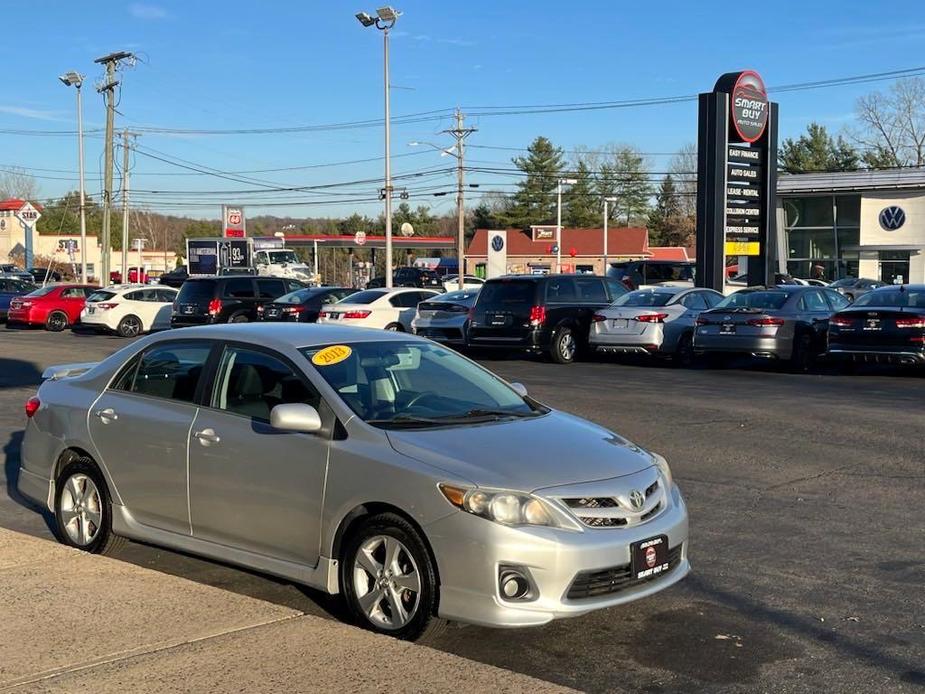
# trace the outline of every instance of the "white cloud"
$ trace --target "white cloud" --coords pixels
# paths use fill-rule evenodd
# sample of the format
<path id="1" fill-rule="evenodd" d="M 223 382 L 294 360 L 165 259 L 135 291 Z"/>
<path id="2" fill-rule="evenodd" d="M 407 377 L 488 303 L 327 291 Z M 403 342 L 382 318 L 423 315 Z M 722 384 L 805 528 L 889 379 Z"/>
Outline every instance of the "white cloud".
<path id="1" fill-rule="evenodd" d="M 167 11 L 163 8 L 158 6 L 141 3 L 134 3 L 129 6 L 129 13 L 137 19 L 148 20 L 156 20 L 165 19 L 168 15 Z"/>
<path id="2" fill-rule="evenodd" d="M 4 113 L 21 117 L 26 118 L 49 121 L 62 121 L 57 112 L 34 109 L 25 107 L 0 105 L 0 113 Z"/>

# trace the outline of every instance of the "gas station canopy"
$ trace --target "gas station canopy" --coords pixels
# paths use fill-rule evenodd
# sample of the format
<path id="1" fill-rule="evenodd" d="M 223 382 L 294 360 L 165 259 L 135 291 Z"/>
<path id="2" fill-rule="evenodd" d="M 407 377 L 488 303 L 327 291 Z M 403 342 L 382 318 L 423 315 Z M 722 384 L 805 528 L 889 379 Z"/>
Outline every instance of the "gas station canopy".
<path id="1" fill-rule="evenodd" d="M 281 238 L 269 237 L 269 240 L 283 240 L 287 247 L 321 245 L 328 247 L 355 248 L 385 248 L 385 236 L 366 233 L 364 244 L 358 244 L 355 235 L 294 234 L 288 234 Z M 457 241 L 455 237 L 423 236 L 404 236 L 397 234 L 392 237 L 393 247 L 397 249 L 455 249 Z"/>

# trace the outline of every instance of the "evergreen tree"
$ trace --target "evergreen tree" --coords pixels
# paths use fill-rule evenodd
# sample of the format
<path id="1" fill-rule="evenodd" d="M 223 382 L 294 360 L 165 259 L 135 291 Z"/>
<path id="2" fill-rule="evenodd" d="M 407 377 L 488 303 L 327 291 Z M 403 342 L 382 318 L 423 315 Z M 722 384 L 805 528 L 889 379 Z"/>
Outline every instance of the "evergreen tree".
<path id="1" fill-rule="evenodd" d="M 806 133 L 795 140 L 791 138 L 785 139 L 780 148 L 779 159 L 780 169 L 788 173 L 839 171 L 850 171 L 857 170 L 859 165 L 859 154 L 843 137 L 833 138 L 822 125 L 813 122 L 808 125 Z"/>
<path id="2" fill-rule="evenodd" d="M 561 177 L 564 159 L 562 150 L 554 145 L 547 138 L 539 136 L 529 145 L 527 157 L 513 157 L 512 162 L 527 176 L 517 184 L 518 188 L 513 197 L 511 207 L 503 220 L 510 226 L 523 228 L 531 225 L 556 223 L 556 195 L 557 181 Z"/>
<path id="3" fill-rule="evenodd" d="M 620 147 L 612 159 L 613 194 L 618 200 L 614 204 L 616 220 L 622 218 L 627 225 L 646 217 L 649 209 L 649 199 L 651 195 L 651 189 L 648 178 L 648 168 L 644 159 L 632 146 Z"/>
<path id="4" fill-rule="evenodd" d="M 664 246 L 686 246 L 690 244 L 695 230 L 694 220 L 684 213 L 683 205 L 673 178 L 671 174 L 667 174 L 662 180 L 657 194 L 655 207 L 648 214 L 648 225 L 651 245 Z"/>
<path id="5" fill-rule="evenodd" d="M 577 182 L 570 187 L 564 197 L 563 223 L 569 226 L 577 228 L 593 228 L 598 226 L 601 220 L 598 202 L 591 177 L 591 172 L 588 166 L 583 160 L 579 160 L 575 171 L 572 176 Z"/>

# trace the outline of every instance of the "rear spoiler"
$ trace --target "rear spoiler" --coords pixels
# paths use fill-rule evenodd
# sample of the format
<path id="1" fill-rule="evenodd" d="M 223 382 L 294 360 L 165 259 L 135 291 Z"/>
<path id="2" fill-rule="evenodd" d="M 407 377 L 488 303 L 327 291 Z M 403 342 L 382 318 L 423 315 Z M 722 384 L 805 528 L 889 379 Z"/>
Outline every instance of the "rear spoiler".
<path id="1" fill-rule="evenodd" d="M 42 380 L 58 380 L 69 377 L 74 377 L 85 373 L 90 370 L 98 364 L 98 362 L 86 362 L 84 363 L 75 363 L 52 366 L 45 369 L 42 375 Z"/>

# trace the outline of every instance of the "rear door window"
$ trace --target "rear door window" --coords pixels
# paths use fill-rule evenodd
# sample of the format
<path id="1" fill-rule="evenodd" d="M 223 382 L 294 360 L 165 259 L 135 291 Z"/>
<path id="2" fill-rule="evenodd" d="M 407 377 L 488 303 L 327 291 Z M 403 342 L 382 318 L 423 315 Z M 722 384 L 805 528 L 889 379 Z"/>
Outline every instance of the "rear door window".
<path id="1" fill-rule="evenodd" d="M 211 343 L 200 341 L 198 342 L 173 342 L 158 344 L 144 352 L 134 367 L 121 374 L 114 388 L 138 394 L 190 403 L 194 402 L 198 383 L 211 349 Z"/>
<path id="2" fill-rule="evenodd" d="M 224 292 L 224 296 L 229 298 L 242 299 L 254 298 L 254 290 L 253 281 L 248 278 L 237 278 L 225 281 Z"/>
<path id="3" fill-rule="evenodd" d="M 848 307 L 851 302 L 841 294 L 831 289 L 825 289 L 823 292 L 829 303 L 834 310 L 841 310 Z"/>
<path id="4" fill-rule="evenodd" d="M 602 304 L 608 301 L 607 293 L 605 290 L 603 281 L 596 277 L 579 277 L 574 279 L 578 294 L 579 300 L 586 303 L 593 303 Z"/>
<path id="5" fill-rule="evenodd" d="M 286 288 L 285 283 L 281 280 L 259 279 L 257 282 L 260 299 L 274 299 L 281 296 L 286 293 Z"/>
<path id="6" fill-rule="evenodd" d="M 547 303 L 575 303 L 578 299 L 578 294 L 575 279 L 571 277 L 554 277 L 547 282 L 546 297 Z"/>
<path id="7" fill-rule="evenodd" d="M 828 312 L 830 309 L 821 292 L 817 291 L 810 291 L 803 294 L 800 303 L 801 310 L 809 312 Z"/>
<path id="8" fill-rule="evenodd" d="M 81 299 L 86 297 L 86 288 L 80 287 L 73 287 L 62 290 L 60 297 L 66 299 Z"/>
<path id="9" fill-rule="evenodd" d="M 708 308 L 705 300 L 701 292 L 696 292 L 689 294 L 682 298 L 681 303 L 685 308 L 695 310 L 704 310 Z"/>

